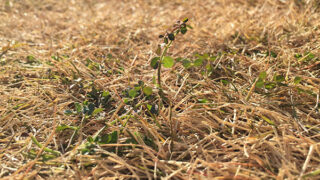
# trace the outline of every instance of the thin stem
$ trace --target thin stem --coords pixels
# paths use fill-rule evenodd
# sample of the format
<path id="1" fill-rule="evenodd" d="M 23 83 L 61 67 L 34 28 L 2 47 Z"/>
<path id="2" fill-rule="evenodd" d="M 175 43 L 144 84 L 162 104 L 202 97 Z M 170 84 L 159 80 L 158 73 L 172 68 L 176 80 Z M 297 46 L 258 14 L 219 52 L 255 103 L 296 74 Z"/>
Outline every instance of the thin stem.
<path id="1" fill-rule="evenodd" d="M 49 152 L 57 156 L 59 156 L 61 153 L 58 151 L 56 151 L 46 147 L 45 146 L 43 150 L 46 152 Z M 43 145 L 38 142 L 36 138 L 32 135 L 30 135 L 32 140 L 39 148 L 43 148 Z"/>
<path id="2" fill-rule="evenodd" d="M 160 57 L 159 63 L 158 66 L 158 73 L 157 71 L 158 79 L 158 85 L 160 90 L 162 90 L 161 83 L 161 71 L 162 61 L 167 52 L 168 49 L 172 43 L 172 41 L 170 41 L 165 47 L 165 48 L 162 53 Z"/>

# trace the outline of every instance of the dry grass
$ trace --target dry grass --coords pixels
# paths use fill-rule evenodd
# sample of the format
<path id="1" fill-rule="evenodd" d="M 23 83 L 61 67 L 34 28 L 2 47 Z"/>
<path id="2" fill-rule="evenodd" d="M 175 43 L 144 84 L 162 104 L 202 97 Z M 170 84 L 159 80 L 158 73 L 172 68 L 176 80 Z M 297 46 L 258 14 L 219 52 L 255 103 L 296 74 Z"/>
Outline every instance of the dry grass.
<path id="1" fill-rule="evenodd" d="M 64 178 L 91 179 L 114 177 L 121 179 L 213 179 L 294 179 L 303 178 L 320 179 L 320 168 L 319 78 L 320 42 L 320 3 L 316 0 L 239 0 L 169 1 L 165 0 L 147 1 L 59 0 L 30 0 L 26 1 L 4 0 L 0 2 L 0 60 L 0 174 L 0 178 L 60 179 Z M 158 117 L 159 127 L 145 112 L 145 106 L 140 106 L 136 109 L 123 103 L 124 97 L 122 91 L 141 80 L 153 88 L 152 77 L 157 73 L 148 66 L 158 43 L 158 37 L 177 20 L 188 16 L 193 29 L 183 36 L 179 36 L 168 53 L 172 56 L 192 59 L 195 53 L 215 55 L 220 54 L 212 64 L 214 71 L 210 76 L 200 75 L 201 67 L 186 69 L 178 62 L 173 69 L 163 69 L 163 87 L 174 106 L 171 123 L 168 108 L 162 107 Z M 74 109 L 74 102 L 83 103 L 93 86 L 101 90 L 109 91 L 112 99 L 101 115 L 84 119 L 76 115 L 65 115 L 64 110 Z M 98 133 L 102 128 L 100 135 L 117 132 L 119 137 L 116 142 L 96 145 L 89 154 L 79 152 L 89 137 Z M 282 84 L 272 89 L 258 88 L 256 79 L 262 71 L 267 73 L 266 81 L 272 81 L 275 74 L 285 78 Z M 70 129 L 55 131 L 63 124 L 81 128 L 76 134 Z M 86 58 L 105 67 L 99 70 L 86 65 Z M 136 99 L 142 103 L 151 103 L 157 99 L 156 95 L 154 100 L 144 98 Z M 177 136 L 172 138 L 170 130 L 171 124 Z M 301 83 L 294 84 L 295 77 L 302 77 Z M 135 146 L 128 142 L 129 138 L 137 142 Z M 61 58 L 55 61 L 53 56 Z M 183 77 L 177 82 L 178 76 Z M 36 140 L 41 144 L 37 147 Z"/>

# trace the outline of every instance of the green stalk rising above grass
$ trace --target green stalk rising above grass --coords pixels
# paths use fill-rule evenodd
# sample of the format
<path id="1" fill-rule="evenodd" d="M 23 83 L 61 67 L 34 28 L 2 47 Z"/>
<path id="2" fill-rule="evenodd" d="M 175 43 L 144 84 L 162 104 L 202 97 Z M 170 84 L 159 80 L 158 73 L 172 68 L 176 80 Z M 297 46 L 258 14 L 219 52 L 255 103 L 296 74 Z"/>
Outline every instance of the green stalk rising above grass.
<path id="1" fill-rule="evenodd" d="M 192 27 L 186 24 L 188 22 L 188 18 L 186 18 L 182 21 L 177 21 L 173 26 L 171 30 L 167 30 L 165 34 L 164 35 L 160 35 L 159 38 L 163 39 L 163 43 L 159 44 L 156 53 L 158 56 L 153 58 L 151 61 L 151 66 L 153 69 L 157 69 L 157 82 L 159 90 L 158 93 L 160 97 L 160 98 L 164 104 L 169 105 L 169 117 L 170 125 L 171 137 L 174 138 L 176 137 L 174 127 L 172 120 L 172 102 L 166 97 L 164 92 L 163 91 L 161 83 L 161 69 L 162 65 L 166 68 L 171 68 L 175 64 L 175 60 L 171 57 L 170 56 L 166 56 L 168 50 L 179 33 L 184 34 L 187 32 L 187 27 L 190 28 Z M 160 109 L 161 102 L 160 100 L 159 103 L 159 107 Z"/>
<path id="2" fill-rule="evenodd" d="M 159 38 L 163 39 L 163 43 L 158 45 L 158 48 L 156 52 L 159 56 L 155 57 L 151 60 L 151 66 L 153 69 L 157 69 L 157 80 L 159 91 L 159 95 L 162 99 L 164 101 L 168 100 L 164 97 L 164 95 L 161 83 L 161 70 L 162 64 L 165 68 L 169 68 L 173 67 L 174 63 L 175 63 L 173 58 L 169 56 L 166 56 L 167 52 L 169 48 L 172 44 L 175 39 L 175 38 L 179 33 L 184 34 L 187 32 L 187 27 L 190 28 L 192 27 L 186 24 L 188 22 L 188 18 L 186 18 L 182 21 L 177 21 L 173 26 L 172 30 L 168 31 L 168 29 L 164 35 L 160 35 Z"/>

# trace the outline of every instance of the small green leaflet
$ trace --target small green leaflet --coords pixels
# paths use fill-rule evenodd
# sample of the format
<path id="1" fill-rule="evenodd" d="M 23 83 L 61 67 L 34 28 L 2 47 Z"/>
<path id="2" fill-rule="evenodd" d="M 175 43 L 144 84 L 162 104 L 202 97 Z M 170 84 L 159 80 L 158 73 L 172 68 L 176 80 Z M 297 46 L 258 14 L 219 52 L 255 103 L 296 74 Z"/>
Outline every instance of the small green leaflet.
<path id="1" fill-rule="evenodd" d="M 93 116 L 103 111 L 105 109 L 101 108 L 97 108 L 92 112 L 92 116 Z"/>
<path id="2" fill-rule="evenodd" d="M 261 79 L 260 79 L 256 82 L 255 87 L 259 88 L 263 88 L 264 86 L 264 81 Z"/>
<path id="3" fill-rule="evenodd" d="M 137 93 L 137 92 L 135 89 L 131 89 L 129 92 L 129 96 L 132 98 L 136 97 Z"/>
<path id="4" fill-rule="evenodd" d="M 262 80 L 266 78 L 267 74 L 265 71 L 261 71 L 263 72 L 260 72 L 259 77 L 259 79 L 263 79 Z"/>
<path id="5" fill-rule="evenodd" d="M 198 59 L 194 61 L 194 66 L 197 67 L 201 66 L 203 63 L 203 59 Z"/>
<path id="6" fill-rule="evenodd" d="M 174 63 L 174 59 L 173 58 L 169 56 L 165 56 L 163 59 L 163 65 L 165 68 L 169 68 L 173 67 Z"/>
<path id="7" fill-rule="evenodd" d="M 156 57 L 152 58 L 152 59 L 150 64 L 153 69 L 157 69 L 158 68 L 159 60 L 161 58 L 157 57 Z"/>
<path id="8" fill-rule="evenodd" d="M 188 68 L 192 66 L 191 62 L 189 60 L 185 59 L 182 61 L 182 65 L 186 68 Z"/>
<path id="9" fill-rule="evenodd" d="M 62 131 L 66 129 L 78 130 L 80 128 L 76 126 L 71 126 L 63 124 L 62 124 L 56 128 L 56 131 Z"/>
<path id="10" fill-rule="evenodd" d="M 174 41 L 175 37 L 173 33 L 172 33 L 168 34 L 168 36 L 169 40 Z"/>
<path id="11" fill-rule="evenodd" d="M 182 34 L 185 34 L 187 32 L 187 28 L 186 27 L 182 27 L 180 30 Z"/>
<path id="12" fill-rule="evenodd" d="M 278 75 L 274 77 L 274 79 L 275 81 L 280 83 L 281 82 L 285 81 L 285 77 L 281 75 Z"/>
<path id="13" fill-rule="evenodd" d="M 294 84 L 296 84 L 296 85 L 300 83 L 302 79 L 302 78 L 297 76 L 297 77 L 294 78 Z"/>
<path id="14" fill-rule="evenodd" d="M 147 87 L 147 86 L 143 88 L 143 90 L 144 94 L 148 96 L 152 94 L 152 88 L 151 87 Z"/>

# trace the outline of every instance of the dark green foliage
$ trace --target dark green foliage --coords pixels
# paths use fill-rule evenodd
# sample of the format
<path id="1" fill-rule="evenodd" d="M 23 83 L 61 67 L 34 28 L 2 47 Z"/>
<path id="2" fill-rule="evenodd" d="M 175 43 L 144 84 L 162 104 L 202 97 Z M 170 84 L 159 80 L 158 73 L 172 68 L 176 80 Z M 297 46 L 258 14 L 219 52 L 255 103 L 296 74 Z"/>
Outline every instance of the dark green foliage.
<path id="1" fill-rule="evenodd" d="M 135 89 L 130 89 L 132 90 L 128 90 L 130 91 L 128 92 L 130 97 L 132 98 L 136 97 L 138 93 L 137 92 Z"/>
<path id="2" fill-rule="evenodd" d="M 167 44 L 169 43 L 167 42 L 169 42 L 167 37 L 164 38 L 164 43 Z"/>
<path id="3" fill-rule="evenodd" d="M 260 71 L 259 78 L 259 79 L 263 80 L 266 79 L 267 75 L 268 74 L 264 71 L 262 71 L 261 73 Z"/>
<path id="4" fill-rule="evenodd" d="M 118 139 L 118 132 L 116 131 L 111 132 L 113 133 L 106 134 L 99 136 L 95 139 L 94 138 L 94 142 L 97 142 L 99 144 L 106 144 L 117 143 Z"/>
<path id="5" fill-rule="evenodd" d="M 297 77 L 294 78 L 294 84 L 299 84 L 301 82 L 302 78 L 297 76 Z"/>
<path id="6" fill-rule="evenodd" d="M 194 61 L 194 66 L 197 67 L 203 66 L 202 65 L 204 61 L 204 59 L 198 59 Z"/>
<path id="7" fill-rule="evenodd" d="M 255 87 L 259 88 L 263 88 L 264 87 L 264 83 L 263 79 L 259 79 L 256 84 Z"/>
<path id="8" fill-rule="evenodd" d="M 182 27 L 184 28 L 181 28 L 181 33 L 184 34 L 187 32 L 187 28 L 186 27 Z"/>
<path id="9" fill-rule="evenodd" d="M 284 81 L 285 81 L 285 77 L 281 75 L 277 75 L 275 76 L 274 77 L 274 81 L 278 83 L 280 83 Z"/>
<path id="10" fill-rule="evenodd" d="M 278 57 L 277 56 L 277 55 L 274 51 L 270 51 L 270 56 L 274 58 Z M 267 52 L 266 55 L 269 56 L 269 52 Z"/>
<path id="11" fill-rule="evenodd" d="M 112 101 L 110 93 L 108 91 L 104 91 L 98 90 L 94 87 L 93 86 L 91 90 L 87 95 L 87 100 L 83 101 L 82 103 L 76 102 L 72 105 L 74 105 L 74 110 L 69 109 L 64 111 L 65 116 L 66 115 L 78 115 L 88 117 L 94 116 L 102 112 L 106 109 L 110 109 L 111 107 L 111 101 Z"/>
<path id="12" fill-rule="evenodd" d="M 114 131 L 108 134 L 101 135 L 94 138 L 90 136 L 87 138 L 87 142 L 85 143 L 83 148 L 80 149 L 81 153 L 84 154 L 91 154 L 89 155 L 95 154 L 95 150 L 94 149 L 98 147 L 99 144 L 112 144 L 117 143 L 119 137 L 118 136 L 118 132 L 116 131 Z M 109 149 L 111 150 L 110 151 L 114 152 L 115 148 L 113 147 Z"/>
<path id="13" fill-rule="evenodd" d="M 192 64 L 189 60 L 185 59 L 182 61 L 182 65 L 186 68 L 190 68 L 192 65 Z"/>
<path id="14" fill-rule="evenodd" d="M 285 80 L 285 77 L 281 75 L 276 75 L 274 76 L 272 81 L 268 81 L 267 78 L 267 73 L 265 71 L 261 71 L 263 72 L 260 72 L 258 79 L 255 85 L 256 88 L 265 88 L 266 90 L 270 90 L 275 88 L 279 86 L 286 86 L 288 85 L 284 84 Z"/>
<path id="15" fill-rule="evenodd" d="M 154 69 L 157 69 L 159 64 L 160 57 L 154 57 L 151 61 L 151 62 L 150 66 Z"/>
<path id="16" fill-rule="evenodd" d="M 168 34 L 168 39 L 172 41 L 176 40 L 175 39 L 175 37 L 173 33 L 169 33 L 171 34 Z"/>
<path id="17" fill-rule="evenodd" d="M 29 55 L 25 58 L 27 59 L 27 64 L 40 64 L 40 60 L 39 62 L 33 55 Z"/>

